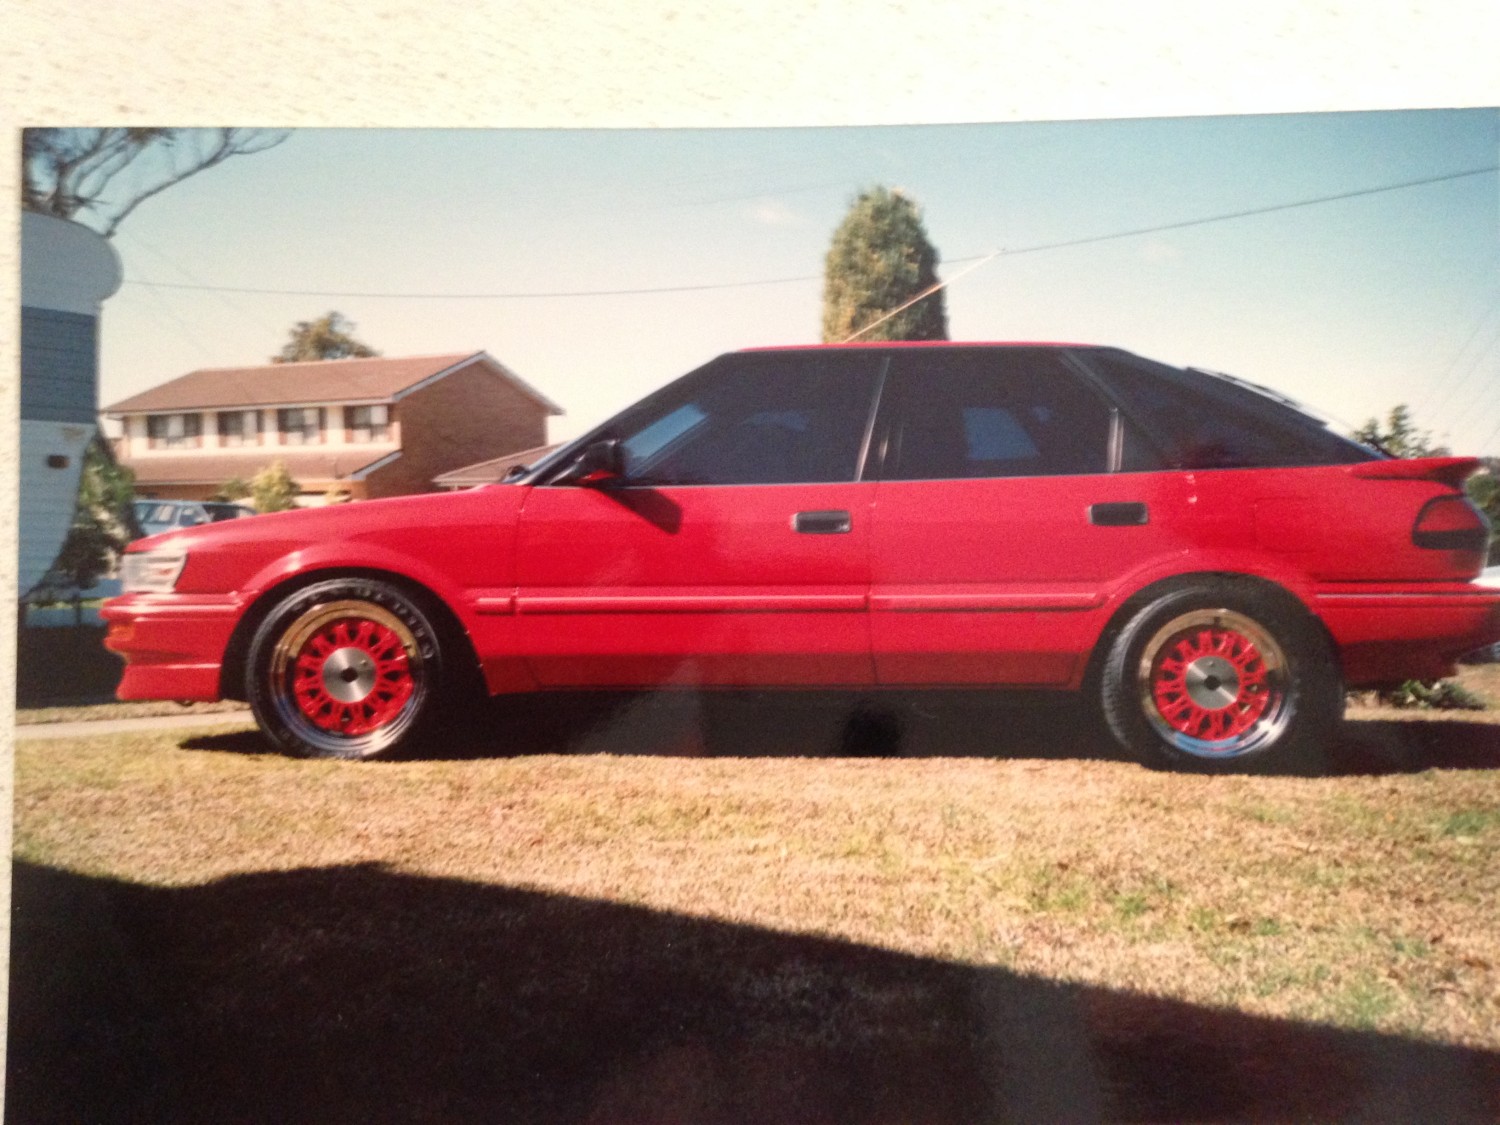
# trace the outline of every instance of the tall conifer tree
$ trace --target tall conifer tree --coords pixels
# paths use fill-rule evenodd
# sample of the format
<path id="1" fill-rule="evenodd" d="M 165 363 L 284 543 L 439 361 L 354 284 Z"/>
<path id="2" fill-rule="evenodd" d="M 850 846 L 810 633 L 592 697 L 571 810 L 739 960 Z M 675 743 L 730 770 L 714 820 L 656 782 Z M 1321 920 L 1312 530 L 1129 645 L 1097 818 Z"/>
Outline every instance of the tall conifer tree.
<path id="1" fill-rule="evenodd" d="M 899 190 L 878 186 L 860 193 L 834 235 L 826 260 L 821 338 L 826 342 L 841 342 L 937 283 L 938 252 L 927 237 L 917 204 Z M 859 336 L 859 340 L 946 340 L 947 324 L 943 290 L 938 290 Z"/>

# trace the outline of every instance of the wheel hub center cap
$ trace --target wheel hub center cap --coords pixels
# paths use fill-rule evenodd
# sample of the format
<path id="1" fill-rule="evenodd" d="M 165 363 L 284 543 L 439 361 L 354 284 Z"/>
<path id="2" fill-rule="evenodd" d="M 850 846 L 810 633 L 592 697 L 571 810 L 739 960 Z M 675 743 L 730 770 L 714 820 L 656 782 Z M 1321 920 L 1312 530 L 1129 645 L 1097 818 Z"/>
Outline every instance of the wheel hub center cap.
<path id="1" fill-rule="evenodd" d="M 364 650 L 354 647 L 342 647 L 329 654 L 322 668 L 323 685 L 328 695 L 342 703 L 358 703 L 370 694 L 375 684 L 377 671 L 374 660 Z"/>
<path id="2" fill-rule="evenodd" d="M 1193 661 L 1187 668 L 1184 675 L 1186 691 L 1193 703 L 1206 710 L 1215 710 L 1228 707 L 1239 697 L 1239 678 L 1236 667 L 1229 661 L 1219 656 L 1203 656 Z"/>

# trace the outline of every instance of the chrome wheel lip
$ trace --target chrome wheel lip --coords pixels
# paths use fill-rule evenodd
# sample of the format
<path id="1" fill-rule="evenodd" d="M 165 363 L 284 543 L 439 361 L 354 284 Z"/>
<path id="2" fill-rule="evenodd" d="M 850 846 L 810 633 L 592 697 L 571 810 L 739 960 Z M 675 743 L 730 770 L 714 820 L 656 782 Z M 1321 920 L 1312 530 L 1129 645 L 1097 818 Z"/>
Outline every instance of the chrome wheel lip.
<path id="1" fill-rule="evenodd" d="M 1227 608 L 1205 608 L 1182 613 L 1159 628 L 1143 648 L 1137 670 L 1137 684 L 1141 711 L 1154 731 L 1171 746 L 1196 758 L 1223 760 L 1244 756 L 1276 741 L 1288 726 L 1293 713 L 1288 664 L 1284 650 L 1274 637 L 1253 619 Z M 1248 729 L 1223 739 L 1211 740 L 1198 739 L 1174 727 L 1159 711 L 1154 696 L 1159 661 L 1171 641 L 1186 632 L 1207 627 L 1237 634 L 1256 648 L 1264 667 L 1268 700 L 1261 714 Z M 1217 664 L 1206 664 L 1219 658 L 1201 655 L 1189 665 L 1203 675 L 1194 703 L 1203 707 L 1202 698 L 1224 707 L 1238 695 L 1225 699 L 1206 685 Z M 1235 670 L 1235 689 L 1239 689 L 1239 676 Z"/>
<path id="2" fill-rule="evenodd" d="M 282 632 L 272 651 L 267 672 L 271 705 L 280 721 L 303 742 L 333 756 L 367 757 L 376 755 L 399 739 L 420 711 L 427 688 L 421 652 L 411 628 L 399 616 L 379 604 L 357 599 L 342 599 L 310 605 Z M 303 711 L 293 687 L 297 659 L 304 647 L 317 633 L 338 620 L 367 620 L 396 634 L 406 654 L 411 690 L 396 716 L 375 729 L 356 735 L 343 734 L 320 726 Z M 327 657 L 321 674 L 324 688 L 332 697 L 346 703 L 359 703 L 374 689 L 375 662 L 360 649 L 343 646 Z M 351 653 L 347 666 L 357 674 L 354 682 L 336 684 L 354 698 L 342 698 L 329 682 L 330 673 L 336 676 L 346 668 L 329 668 L 338 653 Z"/>

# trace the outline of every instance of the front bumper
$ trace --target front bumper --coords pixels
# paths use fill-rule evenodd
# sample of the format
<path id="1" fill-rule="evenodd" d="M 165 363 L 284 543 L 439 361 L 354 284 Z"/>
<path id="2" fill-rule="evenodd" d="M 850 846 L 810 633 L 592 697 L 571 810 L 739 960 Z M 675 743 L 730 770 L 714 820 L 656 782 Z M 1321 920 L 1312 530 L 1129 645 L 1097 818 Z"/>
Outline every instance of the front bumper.
<path id="1" fill-rule="evenodd" d="M 225 651 L 243 607 L 239 599 L 232 595 L 130 594 L 104 602 L 100 615 L 108 626 L 104 646 L 126 658 L 126 667 L 116 694 L 120 700 L 154 700 L 211 701 L 221 698 L 220 677 Z"/>
<path id="2" fill-rule="evenodd" d="M 1392 683 L 1412 679 L 1432 680 L 1453 674 L 1457 658 L 1500 640 L 1500 590 L 1473 583 L 1381 583 L 1328 585 L 1314 594 L 1314 607 L 1340 649 L 1346 685 L 1352 688 Z"/>

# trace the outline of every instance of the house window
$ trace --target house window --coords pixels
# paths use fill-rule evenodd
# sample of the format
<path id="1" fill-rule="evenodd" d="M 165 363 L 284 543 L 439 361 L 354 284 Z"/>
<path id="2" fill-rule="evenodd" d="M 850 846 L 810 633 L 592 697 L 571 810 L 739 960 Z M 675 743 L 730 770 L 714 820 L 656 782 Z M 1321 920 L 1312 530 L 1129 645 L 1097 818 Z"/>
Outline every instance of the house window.
<path id="1" fill-rule="evenodd" d="M 197 414 L 165 414 L 147 416 L 148 447 L 167 449 L 197 447 L 201 442 L 201 416 Z"/>
<path id="2" fill-rule="evenodd" d="M 218 414 L 218 432 L 221 446 L 241 446 L 258 444 L 260 428 L 258 411 L 244 411 L 222 412 Z"/>
<path id="3" fill-rule="evenodd" d="M 283 444 L 310 444 L 322 442 L 323 416 L 323 408 L 318 407 L 281 408 L 278 412 L 278 426 Z"/>
<path id="4" fill-rule="evenodd" d="M 348 431 L 348 440 L 354 443 L 366 443 L 386 441 L 389 437 L 389 409 L 385 404 L 352 406 L 345 408 L 346 427 Z"/>

